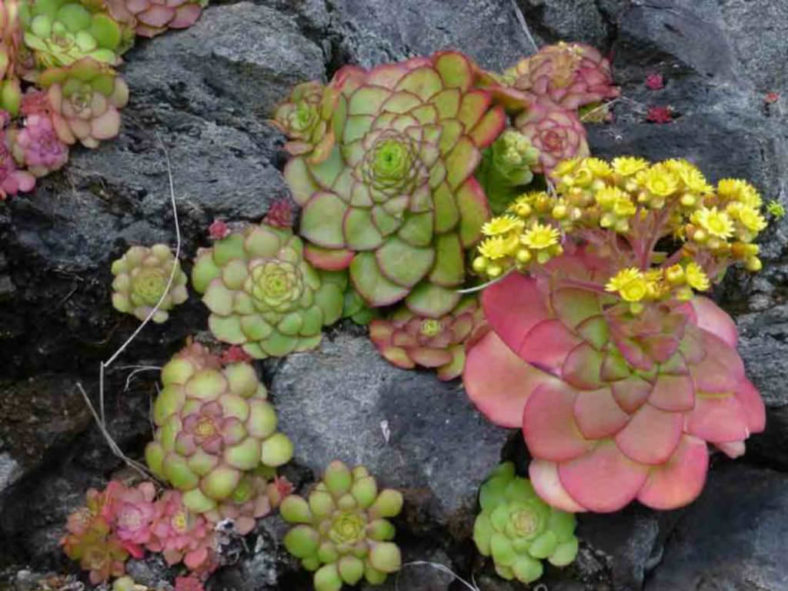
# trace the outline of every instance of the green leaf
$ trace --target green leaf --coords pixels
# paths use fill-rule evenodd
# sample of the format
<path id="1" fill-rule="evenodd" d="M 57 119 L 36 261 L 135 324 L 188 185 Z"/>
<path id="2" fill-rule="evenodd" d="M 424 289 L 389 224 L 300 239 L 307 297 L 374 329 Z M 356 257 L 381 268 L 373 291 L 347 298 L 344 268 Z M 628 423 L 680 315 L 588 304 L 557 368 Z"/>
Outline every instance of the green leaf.
<path id="1" fill-rule="evenodd" d="M 404 287 L 412 287 L 422 279 L 431 269 L 436 255 L 432 248 L 421 248 L 415 247 L 397 238 L 392 237 L 377 252 L 376 257 L 381 271 L 386 278 Z"/>

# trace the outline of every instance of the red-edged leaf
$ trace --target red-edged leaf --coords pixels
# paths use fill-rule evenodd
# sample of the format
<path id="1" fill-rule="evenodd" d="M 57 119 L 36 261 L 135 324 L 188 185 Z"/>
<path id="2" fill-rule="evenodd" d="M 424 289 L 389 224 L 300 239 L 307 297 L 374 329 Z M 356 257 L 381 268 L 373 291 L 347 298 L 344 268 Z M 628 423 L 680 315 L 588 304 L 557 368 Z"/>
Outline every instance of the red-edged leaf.
<path id="1" fill-rule="evenodd" d="M 554 462 L 536 459 L 531 461 L 529 468 L 529 476 L 534 489 L 541 498 L 550 505 L 558 509 L 569 512 L 583 512 L 587 510 L 584 507 L 578 504 L 569 494 L 562 485 L 558 475 L 557 466 Z"/>
<path id="2" fill-rule="evenodd" d="M 744 367 L 741 359 L 737 352 L 723 341 L 711 333 L 703 330 L 701 334 L 703 347 L 705 355 L 701 361 L 691 367 L 691 374 L 695 382 L 696 390 L 711 393 L 733 393 L 738 387 L 740 382 L 744 377 Z"/>
<path id="3" fill-rule="evenodd" d="M 469 136 L 478 147 L 483 148 L 491 145 L 504 129 L 507 122 L 507 117 L 502 107 L 495 107 L 486 113 L 480 122 L 474 127 Z"/>
<path id="4" fill-rule="evenodd" d="M 542 321 L 532 328 L 525 336 L 517 352 L 522 358 L 543 369 L 557 375 L 571 351 L 582 343 L 579 338 L 572 334 L 563 323 L 556 319 Z"/>
<path id="5" fill-rule="evenodd" d="M 697 296 L 690 302 L 695 316 L 694 320 L 698 327 L 712 333 L 734 349 L 737 345 L 738 339 L 738 335 L 735 323 L 731 317 L 711 300 L 705 297 Z"/>
<path id="6" fill-rule="evenodd" d="M 623 454 L 611 440 L 599 443 L 593 450 L 573 460 L 560 464 L 558 470 L 560 480 L 569 495 L 581 505 L 592 511 L 605 513 L 619 510 L 634 499 L 648 477 L 648 467 L 632 461 Z"/>
<path id="7" fill-rule="evenodd" d="M 561 375 L 563 379 L 576 388 L 583 390 L 594 390 L 602 386 L 601 375 L 601 367 L 605 355 L 586 342 L 582 342 L 569 352 L 561 368 Z"/>
<path id="8" fill-rule="evenodd" d="M 747 412 L 735 396 L 706 396 L 700 394 L 696 397 L 695 408 L 686 417 L 685 431 L 690 434 L 709 442 L 723 442 L 740 441 L 746 439 L 750 435 Z"/>
<path id="9" fill-rule="evenodd" d="M 504 279 L 486 288 L 482 293 L 481 300 L 486 319 L 496 333 L 513 351 L 517 352 L 526 336 L 535 325 L 551 317 L 550 313 L 547 308 L 542 294 L 537 287 L 535 280 L 518 273 L 513 273 Z"/>
<path id="10" fill-rule="evenodd" d="M 658 510 L 666 510 L 675 509 L 686 505 L 693 501 L 700 493 L 704 486 L 708 465 L 708 452 L 705 442 L 695 437 L 683 435 L 672 457 L 665 463 L 652 469 L 646 482 L 638 494 L 638 500 L 645 505 Z"/>
<path id="11" fill-rule="evenodd" d="M 666 461 L 671 456 L 679 442 L 682 433 L 683 421 L 683 414 L 668 412 L 656 408 L 646 403 L 634 414 L 625 428 L 621 430 L 615 438 L 615 442 L 622 452 L 634 461 L 646 464 L 660 464 Z"/>
<path id="12" fill-rule="evenodd" d="M 355 253 L 349 250 L 336 250 L 326 249 L 313 245 L 309 244 L 305 246 L 304 255 L 305 259 L 316 267 L 321 269 L 333 271 L 346 269 L 352 261 Z"/>
<path id="13" fill-rule="evenodd" d="M 613 435 L 622 429 L 627 423 L 629 415 L 620 408 L 613 397 L 610 388 L 606 387 L 595 391 L 583 391 L 579 392 L 574 405 L 574 417 L 583 436 L 589 439 L 599 439 Z"/>
<path id="14" fill-rule="evenodd" d="M 694 384 L 692 378 L 688 375 L 663 375 L 658 376 L 649 400 L 650 404 L 660 409 L 667 411 L 687 411 L 692 409 L 694 405 L 695 395 Z"/>
<path id="15" fill-rule="evenodd" d="M 584 438 L 574 418 L 574 407 L 577 391 L 561 382 L 539 387 L 532 392 L 526 403 L 523 413 L 523 432 L 525 440 L 532 457 L 559 462 L 577 457 L 589 450 L 594 443 Z"/>
<path id="16" fill-rule="evenodd" d="M 613 395 L 620 407 L 627 413 L 632 414 L 646 402 L 654 385 L 638 376 L 634 375 L 629 378 L 615 382 L 611 387 Z"/>
<path id="17" fill-rule="evenodd" d="M 528 364 L 514 354 L 493 331 L 490 331 L 468 351 L 463 374 L 463 381 L 467 394 L 476 407 L 491 421 L 504 427 L 519 428 L 522 424 L 523 410 L 530 394 L 537 387 L 545 383 L 557 382 L 557 380 Z"/>
<path id="18" fill-rule="evenodd" d="M 764 431 L 766 419 L 764 403 L 757 388 L 745 377 L 740 383 L 740 385 L 735 394 L 746 415 L 748 426 L 750 433 L 756 433 Z"/>

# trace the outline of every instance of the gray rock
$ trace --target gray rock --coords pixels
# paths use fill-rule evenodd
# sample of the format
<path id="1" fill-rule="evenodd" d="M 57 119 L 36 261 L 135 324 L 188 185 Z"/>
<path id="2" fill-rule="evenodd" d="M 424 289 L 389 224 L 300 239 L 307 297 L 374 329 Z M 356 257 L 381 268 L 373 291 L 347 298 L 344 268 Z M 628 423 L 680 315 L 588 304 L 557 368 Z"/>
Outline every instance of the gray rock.
<path id="1" fill-rule="evenodd" d="M 329 5 L 333 7 L 336 27 L 341 35 L 340 50 L 349 62 L 367 66 L 398 60 L 418 54 L 428 54 L 440 49 L 455 48 L 466 52 L 486 68 L 500 70 L 511 65 L 520 58 L 534 51 L 517 19 L 511 0 L 477 0 L 470 2 L 463 0 L 402 0 L 395 2 L 384 0 L 332 0 Z"/>
<path id="2" fill-rule="evenodd" d="M 606 49 L 611 29 L 606 20 L 609 14 L 603 13 L 598 3 L 592 0 L 519 0 L 518 3 L 533 35 L 540 44 L 555 43 L 561 41 L 574 41 L 588 43 L 602 50 Z"/>
<path id="3" fill-rule="evenodd" d="M 318 476 L 330 461 L 338 459 L 352 465 L 364 463 L 383 485 L 405 489 L 411 528 L 423 530 L 443 525 L 456 535 L 467 535 L 471 528 L 478 487 L 490 469 L 497 463 L 508 432 L 490 424 L 474 410 L 458 381 L 442 383 L 431 373 L 400 370 L 388 364 L 377 352 L 367 338 L 339 335 L 332 341 L 325 340 L 318 351 L 288 356 L 276 371 L 271 388 L 280 418 L 280 428 L 296 442 L 295 461 L 308 467 Z"/>
<path id="4" fill-rule="evenodd" d="M 788 529 L 788 478 L 783 474 L 767 470 L 732 464 L 711 472 L 706 488 L 700 498 L 688 508 L 667 544 L 663 561 L 646 584 L 645 591 L 668 591 L 691 589 L 702 591 L 735 591 L 747 589 L 775 590 L 788 588 L 788 564 L 781 558 Z"/>

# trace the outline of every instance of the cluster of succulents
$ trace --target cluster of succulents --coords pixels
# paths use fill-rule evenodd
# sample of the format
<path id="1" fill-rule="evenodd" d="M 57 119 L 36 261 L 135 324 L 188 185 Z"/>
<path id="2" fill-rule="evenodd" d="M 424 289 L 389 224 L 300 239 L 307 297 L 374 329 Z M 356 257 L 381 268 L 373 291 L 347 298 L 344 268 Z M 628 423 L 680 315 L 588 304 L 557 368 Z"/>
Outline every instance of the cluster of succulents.
<path id="1" fill-rule="evenodd" d="M 6 0 L 0 4 L 0 167 L 0 201 L 11 195 L 33 191 L 35 180 L 63 167 L 68 159 L 69 147 L 78 142 L 89 148 L 96 148 L 100 142 L 115 137 L 120 129 L 120 111 L 128 101 L 129 90 L 115 69 L 123 62 L 121 57 L 133 44 L 135 35 L 150 37 L 169 29 L 186 28 L 199 18 L 206 0 Z"/>
<path id="2" fill-rule="evenodd" d="M 399 570 L 401 566 L 401 555 L 398 546 L 391 541 L 395 534 L 395 528 L 388 519 L 400 514 L 404 500 L 400 492 L 393 489 L 379 490 L 375 479 L 362 465 L 351 469 L 340 461 L 334 461 L 325 469 L 322 480 L 315 486 L 306 499 L 297 495 L 290 495 L 283 500 L 280 509 L 281 516 L 288 522 L 296 525 L 285 534 L 284 543 L 288 551 L 299 560 L 304 568 L 314 572 L 314 586 L 316 591 L 339 591 L 344 584 L 355 585 L 363 579 L 374 585 L 382 584 L 388 575 Z"/>
<path id="3" fill-rule="evenodd" d="M 578 541 L 574 534 L 576 522 L 574 514 L 550 506 L 539 497 L 528 479 L 516 477 L 514 463 L 505 462 L 494 469 L 480 488 L 479 501 L 481 510 L 475 521 L 473 539 L 480 553 L 485 556 L 492 556 L 496 571 L 502 578 L 509 580 L 516 579 L 523 583 L 530 583 L 540 578 L 543 573 L 542 560 L 547 559 L 552 565 L 560 567 L 570 564 L 576 557 L 578 550 Z"/>
<path id="4" fill-rule="evenodd" d="M 527 272 L 530 276 L 515 272 L 484 290 L 482 304 L 491 330 L 469 351 L 464 380 L 469 396 L 494 423 L 521 428 L 531 455 L 530 478 L 538 494 L 554 506 L 569 511 L 616 511 L 634 499 L 659 510 L 679 507 L 691 502 L 701 492 L 708 467 L 708 443 L 733 458 L 744 454 L 744 440 L 764 428 L 764 405 L 756 389 L 747 379 L 736 348 L 737 336 L 733 321 L 711 301 L 694 293 L 708 290 L 728 266 L 738 261 L 754 272 L 761 266 L 753 240 L 766 225 L 757 191 L 746 181 L 725 178 L 713 187 L 696 167 L 680 159 L 651 164 L 638 158 L 624 157 L 608 162 L 593 158 L 563 161 L 553 171 L 556 195 L 540 194 L 527 203 L 514 203 L 511 213 L 492 220 L 475 265 L 495 277 L 508 270 Z M 533 249 L 533 235 L 538 231 L 554 249 L 541 258 Z M 665 238 L 678 247 L 672 252 L 663 251 Z"/>
<path id="5" fill-rule="evenodd" d="M 293 451 L 292 442 L 277 429 L 277 418 L 274 408 L 267 399 L 267 392 L 251 364 L 243 362 L 232 363 L 223 367 L 220 359 L 198 343 L 190 343 L 161 369 L 161 378 L 163 387 L 153 404 L 153 418 L 156 428 L 154 439 L 145 450 L 146 463 L 154 474 L 181 492 L 184 505 L 199 515 L 214 511 L 218 516 L 230 511 L 255 517 L 261 508 L 257 501 L 260 496 L 267 497 L 267 487 L 258 480 L 260 475 L 289 461 Z"/>

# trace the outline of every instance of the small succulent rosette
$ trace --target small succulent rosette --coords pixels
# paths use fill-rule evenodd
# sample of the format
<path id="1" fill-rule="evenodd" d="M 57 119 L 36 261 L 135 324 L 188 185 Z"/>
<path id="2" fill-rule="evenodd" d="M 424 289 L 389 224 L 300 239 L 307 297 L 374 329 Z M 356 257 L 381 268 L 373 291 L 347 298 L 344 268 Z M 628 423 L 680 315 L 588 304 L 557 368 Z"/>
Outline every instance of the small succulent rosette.
<path id="1" fill-rule="evenodd" d="M 706 292 L 730 264 L 741 263 L 751 272 L 761 268 L 755 237 L 766 227 L 760 194 L 747 181 L 724 178 L 713 187 L 696 167 L 683 159 L 652 164 L 640 158 L 620 157 L 609 163 L 593 157 L 562 162 L 552 171 L 556 192 L 526 195 L 512 204 L 510 213 L 490 221 L 473 267 L 491 277 L 507 276 L 484 289 L 481 302 L 491 330 L 469 351 L 464 376 L 465 389 L 478 408 L 498 425 L 521 428 L 532 459 L 528 473 L 538 494 L 551 505 L 569 511 L 615 512 L 634 500 L 656 509 L 671 509 L 687 505 L 700 494 L 708 471 L 710 445 L 733 458 L 743 455 L 747 437 L 765 429 L 765 406 L 758 392 L 745 375 L 744 363 L 736 350 L 737 334 L 733 320 L 712 301 L 695 292 Z"/>
<path id="2" fill-rule="evenodd" d="M 289 461 L 294 448 L 287 436 L 277 431 L 277 418 L 274 408 L 268 401 L 266 387 L 260 382 L 252 365 L 241 362 L 222 367 L 219 359 L 197 343 L 191 343 L 162 368 L 161 376 L 163 388 L 154 402 L 153 417 L 156 428 L 153 441 L 146 446 L 145 455 L 148 466 L 154 474 L 182 492 L 184 505 L 195 513 L 204 513 L 221 509 L 221 502 L 231 499 L 243 504 L 255 496 L 255 484 L 248 479 L 261 467 L 277 467 Z"/>
<path id="3" fill-rule="evenodd" d="M 134 315 L 140 320 L 145 320 L 158 304 L 158 308 L 152 317 L 153 322 L 164 323 L 169 317 L 169 313 L 175 306 L 185 302 L 188 297 L 187 286 L 187 278 L 168 245 L 158 244 L 151 247 L 133 246 L 119 259 L 113 262 L 111 269 L 114 279 L 112 285 L 112 304 L 117 311 Z"/>
<path id="4" fill-rule="evenodd" d="M 296 202 L 302 206 L 300 233 L 308 243 L 305 255 L 316 267 L 333 270 L 347 269 L 354 287 L 371 307 L 389 306 L 403 300 L 414 313 L 432 316 L 447 314 L 461 299 L 456 289 L 465 281 L 465 250 L 480 239 L 480 227 L 489 215 L 488 201 L 474 173 L 481 160 L 481 150 L 492 144 L 506 125 L 506 115 L 487 90 L 476 87 L 477 69 L 463 53 L 449 51 L 365 70 L 348 66 L 337 73 L 329 86 L 338 93 L 332 119 L 334 142 L 326 157 L 317 162 L 304 154 L 292 157 L 285 168 L 285 178 Z M 316 105 L 309 106 L 302 100 L 303 126 L 316 117 Z M 290 130 L 290 137 L 296 142 L 299 136 Z"/>
<path id="5" fill-rule="evenodd" d="M 496 572 L 503 578 L 509 580 L 515 579 L 523 583 L 530 583 L 540 578 L 543 573 L 542 560 L 547 560 L 554 566 L 562 567 L 571 563 L 578 553 L 578 541 L 574 534 L 576 522 L 574 515 L 551 507 L 540 498 L 528 480 L 516 476 L 513 462 L 506 462 L 495 468 L 481 487 L 479 496 L 481 511 L 475 520 L 473 539 L 480 553 L 485 556 L 492 556 Z"/>
<path id="6" fill-rule="evenodd" d="M 403 504 L 402 494 L 392 489 L 378 490 L 376 481 L 362 465 L 350 470 L 342 461 L 333 461 L 325 470 L 322 480 L 305 499 L 296 495 L 286 497 L 280 507 L 281 516 L 288 522 L 296 525 L 285 535 L 284 544 L 288 551 L 301 561 L 303 568 L 314 572 L 314 584 L 316 591 L 339 591 L 344 584 L 355 585 L 363 579 L 373 585 L 383 584 L 388 574 L 398 571 L 402 563 L 400 551 L 393 541 L 395 528 L 388 519 L 399 514 Z"/>
<path id="7" fill-rule="evenodd" d="M 618 97 L 621 91 L 613 84 L 610 62 L 598 50 L 586 44 L 560 42 L 560 43 L 543 47 L 537 53 L 522 60 L 503 74 L 510 87 L 529 96 L 540 97 L 568 110 L 573 110 Z"/>
<path id="8" fill-rule="evenodd" d="M 406 369 L 412 369 L 417 366 L 436 369 L 438 377 L 442 380 L 450 380 L 460 376 L 465 365 L 466 348 L 480 332 L 485 325 L 485 320 L 477 299 L 473 297 L 466 297 L 450 313 L 438 318 L 433 318 L 416 315 L 405 307 L 400 308 L 387 318 L 373 320 L 370 324 L 370 338 L 382 356 L 394 365 Z"/>
<path id="9" fill-rule="evenodd" d="M 314 81 L 297 84 L 292 90 L 289 96 L 278 104 L 275 109 L 272 124 L 289 138 L 284 147 L 293 156 L 303 155 L 313 162 L 322 162 L 329 154 L 335 142 L 332 121 L 333 113 L 338 95 L 336 89 Z"/>
<path id="10" fill-rule="evenodd" d="M 342 274 L 320 272 L 303 258 L 303 242 L 288 229 L 262 224 L 248 227 L 244 232 L 231 234 L 199 252 L 192 273 L 192 284 L 197 291 L 204 294 L 203 301 L 210 310 L 209 327 L 216 338 L 229 344 L 241 346 L 251 357 L 259 359 L 313 349 L 322 340 L 322 328 L 336 322 L 342 314 L 346 277 Z"/>

